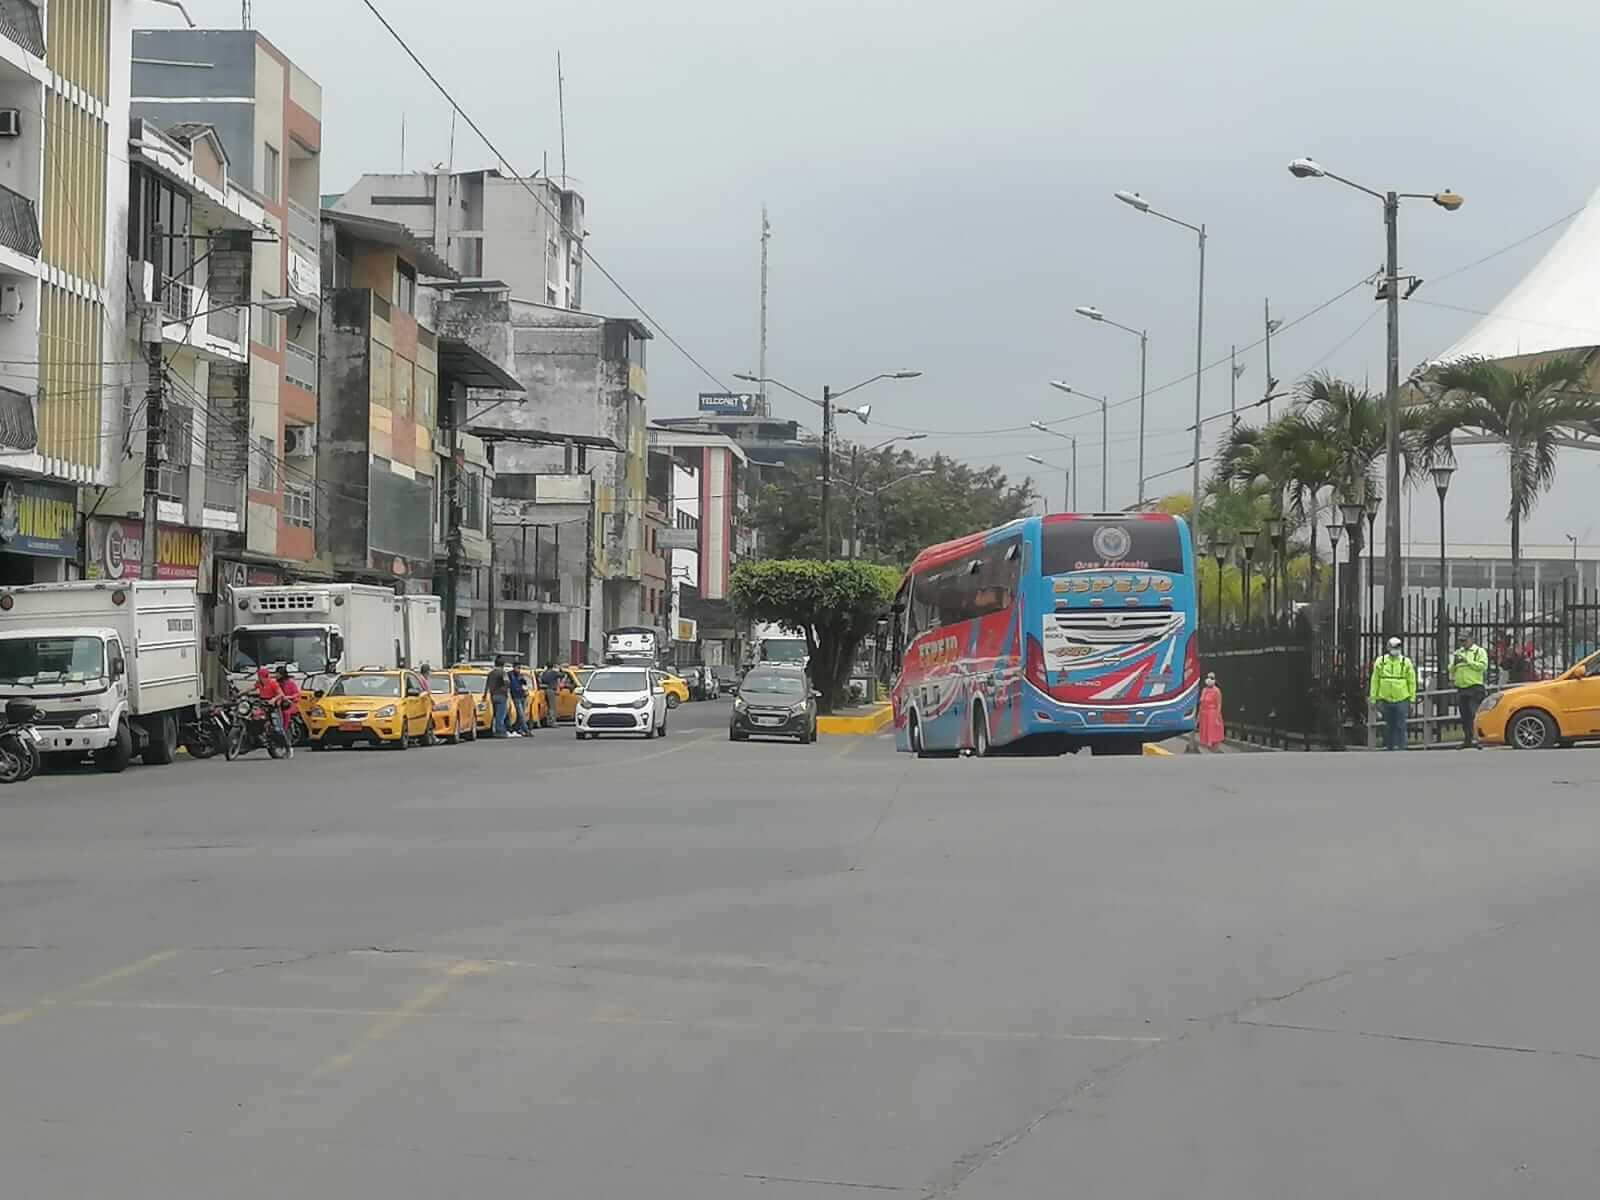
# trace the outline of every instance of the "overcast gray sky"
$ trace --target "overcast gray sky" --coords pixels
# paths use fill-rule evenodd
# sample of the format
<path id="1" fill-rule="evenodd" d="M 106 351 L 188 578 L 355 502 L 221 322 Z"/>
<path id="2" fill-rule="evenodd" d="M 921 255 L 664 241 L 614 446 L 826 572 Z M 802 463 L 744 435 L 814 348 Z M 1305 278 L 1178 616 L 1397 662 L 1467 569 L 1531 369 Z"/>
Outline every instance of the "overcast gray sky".
<path id="1" fill-rule="evenodd" d="M 1027 474 L 1052 498 L 1061 485 L 1024 461 L 1029 451 L 1055 457 L 1067 444 L 1033 434 L 980 434 L 1074 411 L 1049 378 L 1122 399 L 1137 393 L 1137 341 L 1072 315 L 1079 303 L 1149 331 L 1151 388 L 1187 374 L 1194 364 L 1195 247 L 1192 235 L 1114 202 L 1116 188 L 1135 190 L 1179 217 L 1209 225 L 1206 360 L 1260 337 L 1264 297 L 1285 320 L 1309 311 L 1379 266 L 1384 248 L 1379 204 L 1328 181 L 1296 182 L 1283 165 L 1301 154 L 1379 189 L 1461 191 L 1468 203 L 1454 215 L 1418 201 L 1401 210 L 1401 269 L 1435 278 L 1519 239 L 1583 204 L 1600 180 L 1590 50 L 1600 39 L 1600 8 L 1592 4 L 1370 0 L 1318 6 L 1239 0 L 1088 5 L 1032 0 L 803 0 L 785 5 L 734 0 L 613 0 L 588 6 L 520 0 L 378 0 L 381 8 L 519 168 L 560 167 L 554 52 L 565 62 L 568 170 L 586 196 L 591 252 L 721 381 L 756 364 L 759 207 L 772 213 L 769 373 L 810 392 L 906 365 L 925 376 L 864 391 L 878 423 L 951 433 L 920 444 Z M 324 191 L 338 191 L 360 172 L 400 166 L 400 112 L 406 113 L 408 169 L 446 159 L 450 110 L 357 0 L 255 0 L 255 24 L 324 87 Z M 1366 287 L 1274 339 L 1274 374 L 1287 383 L 1318 364 L 1382 388 L 1384 322 Z M 1489 309 L 1559 235 L 1559 230 L 1421 292 L 1402 309 L 1402 363 L 1408 368 L 1447 347 L 1476 318 L 1438 305 Z M 1569 453 L 1527 536 L 1533 541 L 1600 540 L 1600 457 Z M 1503 539 L 1504 470 L 1492 456 L 1461 471 L 1451 498 L 1452 538 Z M 1147 473 L 1187 463 L 1192 382 L 1152 393 Z M 649 363 L 651 415 L 686 414 L 712 382 L 659 338 Z M 1133 500 L 1136 404 L 1111 413 L 1110 503 Z M 1099 498 L 1098 413 L 1078 422 L 1081 503 Z M 236 26 L 237 0 L 188 0 L 202 26 Z M 590 269 L 585 307 L 625 314 L 629 307 Z M 1227 367 L 1206 374 L 1206 412 L 1228 407 Z M 489 152 L 458 128 L 456 166 L 490 165 Z M 1432 489 L 1416 498 L 1417 538 L 1436 537 Z M 1240 399 L 1262 393 L 1260 349 L 1247 354 Z M 816 410 L 778 395 L 777 411 L 810 422 Z M 172 25 L 162 8 L 139 5 L 140 23 Z M 1152 483 L 1152 490 L 1186 490 L 1186 470 Z"/>

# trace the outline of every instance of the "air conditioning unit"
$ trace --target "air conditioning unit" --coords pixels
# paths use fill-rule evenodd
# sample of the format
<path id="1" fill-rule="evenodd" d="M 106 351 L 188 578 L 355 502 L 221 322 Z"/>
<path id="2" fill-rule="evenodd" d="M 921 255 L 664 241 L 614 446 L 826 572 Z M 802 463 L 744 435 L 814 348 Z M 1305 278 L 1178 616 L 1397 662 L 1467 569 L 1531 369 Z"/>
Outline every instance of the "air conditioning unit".
<path id="1" fill-rule="evenodd" d="M 290 425 L 285 427 L 284 442 L 284 458 L 311 458 L 315 452 L 315 427 L 303 425 Z"/>
<path id="2" fill-rule="evenodd" d="M 15 138 L 21 136 L 21 111 L 16 108 L 0 108 L 0 138 Z"/>

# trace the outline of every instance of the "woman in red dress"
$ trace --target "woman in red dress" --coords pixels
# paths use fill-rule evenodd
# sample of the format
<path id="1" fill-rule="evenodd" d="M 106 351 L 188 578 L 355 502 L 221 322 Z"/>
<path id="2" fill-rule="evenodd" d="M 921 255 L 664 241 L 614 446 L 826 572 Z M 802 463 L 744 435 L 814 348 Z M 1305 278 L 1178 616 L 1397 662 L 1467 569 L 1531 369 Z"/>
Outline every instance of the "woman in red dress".
<path id="1" fill-rule="evenodd" d="M 1222 713 L 1222 694 L 1216 683 L 1215 674 L 1207 674 L 1199 703 L 1198 740 L 1202 750 L 1214 752 L 1218 750 L 1224 738 L 1224 725 Z"/>

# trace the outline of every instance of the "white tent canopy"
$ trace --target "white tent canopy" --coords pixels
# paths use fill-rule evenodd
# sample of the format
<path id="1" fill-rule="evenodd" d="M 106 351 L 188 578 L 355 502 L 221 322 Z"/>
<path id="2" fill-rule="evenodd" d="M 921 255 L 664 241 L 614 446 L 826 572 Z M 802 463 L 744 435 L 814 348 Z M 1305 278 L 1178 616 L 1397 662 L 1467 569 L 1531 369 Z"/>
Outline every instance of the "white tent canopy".
<path id="1" fill-rule="evenodd" d="M 1588 204 L 1534 268 L 1488 314 L 1434 361 L 1443 362 L 1467 356 L 1499 359 L 1600 346 L 1600 189 L 1591 196 Z"/>

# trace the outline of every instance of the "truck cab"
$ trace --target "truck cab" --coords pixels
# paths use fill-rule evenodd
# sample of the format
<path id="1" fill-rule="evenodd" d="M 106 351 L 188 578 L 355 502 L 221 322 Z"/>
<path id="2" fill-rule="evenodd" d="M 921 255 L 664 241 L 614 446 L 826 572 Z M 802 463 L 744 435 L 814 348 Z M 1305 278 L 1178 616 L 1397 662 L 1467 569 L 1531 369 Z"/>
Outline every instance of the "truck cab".
<path id="1" fill-rule="evenodd" d="M 283 586 L 233 588 L 231 600 L 233 624 L 222 650 L 227 678 L 236 689 L 245 690 L 252 686 L 257 668 L 285 666 L 307 681 L 302 686 L 308 692 L 324 685 L 346 663 L 389 669 L 402 665 L 400 602 L 392 589 L 361 584 L 295 584 Z"/>

